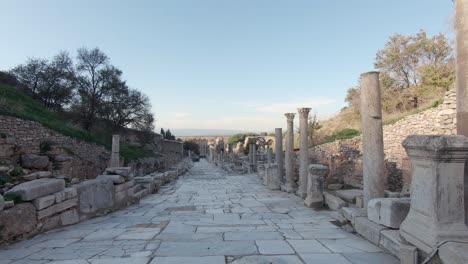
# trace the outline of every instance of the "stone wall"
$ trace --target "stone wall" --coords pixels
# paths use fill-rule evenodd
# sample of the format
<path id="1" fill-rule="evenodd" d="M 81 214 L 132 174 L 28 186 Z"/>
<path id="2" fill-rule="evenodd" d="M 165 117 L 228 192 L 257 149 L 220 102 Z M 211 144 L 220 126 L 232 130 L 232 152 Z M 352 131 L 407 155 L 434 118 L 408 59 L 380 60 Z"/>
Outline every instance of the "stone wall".
<path id="1" fill-rule="evenodd" d="M 170 153 L 183 155 L 183 142 L 176 141 L 170 140 L 162 140 L 162 149 L 164 153 Z"/>
<path id="2" fill-rule="evenodd" d="M 384 126 L 383 130 L 384 136 L 384 149 L 386 161 L 387 175 L 388 182 L 387 188 L 391 190 L 400 190 L 406 184 L 411 183 L 411 174 L 410 165 L 405 151 L 402 145 L 403 140 L 408 136 L 414 134 L 445 134 L 449 135 L 456 134 L 456 92 L 452 90 L 446 93 L 443 103 L 437 107 L 412 115 L 406 117 L 390 125 Z M 326 180 L 326 184 L 337 183 L 341 183 L 350 185 L 356 187 L 362 187 L 362 147 L 361 136 L 346 140 L 342 140 L 320 145 L 310 150 L 313 160 L 329 166 L 329 174 Z"/>
<path id="3" fill-rule="evenodd" d="M 0 134 L 9 139 L 8 145 L 16 146 L 15 153 L 26 154 L 37 154 L 41 153 L 41 143 L 49 145 L 48 148 L 52 145 L 56 145 L 60 147 L 55 149 L 54 157 L 57 157 L 57 162 L 52 166 L 59 166 L 60 172 L 71 178 L 85 179 L 89 178 L 93 178 L 101 173 L 106 167 L 110 156 L 110 152 L 102 146 L 65 136 L 43 126 L 37 122 L 24 120 L 13 117 L 0 115 Z M 19 162 L 16 159 L 12 162 Z M 19 156 L 12 158 L 18 159 Z"/>

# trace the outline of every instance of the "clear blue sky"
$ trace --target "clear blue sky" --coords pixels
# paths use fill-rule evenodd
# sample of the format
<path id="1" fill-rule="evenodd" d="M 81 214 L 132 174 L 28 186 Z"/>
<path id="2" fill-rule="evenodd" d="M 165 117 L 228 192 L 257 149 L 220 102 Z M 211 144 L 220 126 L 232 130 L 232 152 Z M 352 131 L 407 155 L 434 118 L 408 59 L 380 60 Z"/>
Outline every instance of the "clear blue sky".
<path id="1" fill-rule="evenodd" d="M 31 57 L 50 57 L 62 50 L 69 51 L 74 57 L 78 47 L 98 47 L 108 54 L 113 64 L 122 69 L 129 85 L 149 94 L 159 127 L 180 128 L 221 128 L 271 132 L 276 127 L 285 127 L 284 111 L 293 111 L 300 106 L 310 106 L 322 117 L 329 116 L 343 107 L 347 88 L 356 85 L 360 73 L 372 70 L 375 55 L 392 33 L 413 34 L 424 28 L 431 35 L 442 31 L 451 34 L 453 1 L 446 0 L 212 0 L 118 1 L 0 0 L 1 13 L 0 20 L 0 70 L 7 70 Z"/>

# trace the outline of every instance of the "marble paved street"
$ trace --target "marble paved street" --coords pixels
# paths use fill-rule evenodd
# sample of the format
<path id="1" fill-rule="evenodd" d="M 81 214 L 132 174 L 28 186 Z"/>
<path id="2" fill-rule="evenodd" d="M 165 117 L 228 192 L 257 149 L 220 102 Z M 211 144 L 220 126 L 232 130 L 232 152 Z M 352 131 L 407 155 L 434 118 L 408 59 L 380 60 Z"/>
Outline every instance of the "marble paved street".
<path id="1" fill-rule="evenodd" d="M 229 175 L 209 164 L 204 160 L 200 160 L 192 169 L 192 174 L 188 173 L 176 182 L 164 187 L 159 194 L 149 196 L 136 205 L 109 215 L 57 230 L 6 247 L 0 251 L 0 263 L 21 263 L 40 264 L 44 263 L 77 264 L 118 264 L 122 263 L 139 264 L 199 263 L 204 264 L 233 263 L 272 263 L 355 264 L 368 263 L 391 264 L 399 262 L 376 246 L 357 236 L 346 232 L 332 224 L 333 219 L 329 217 L 326 211 L 317 212 L 302 206 L 303 201 L 296 196 L 282 192 L 267 190 L 254 175 L 243 176 Z"/>

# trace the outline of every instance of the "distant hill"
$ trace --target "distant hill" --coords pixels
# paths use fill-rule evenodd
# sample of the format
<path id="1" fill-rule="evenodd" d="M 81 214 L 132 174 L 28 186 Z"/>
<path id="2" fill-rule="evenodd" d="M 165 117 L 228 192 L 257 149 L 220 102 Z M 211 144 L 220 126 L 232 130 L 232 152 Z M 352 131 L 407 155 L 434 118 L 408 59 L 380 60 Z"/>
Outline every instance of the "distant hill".
<path id="1" fill-rule="evenodd" d="M 177 137 L 201 136 L 229 136 L 240 133 L 246 133 L 246 131 L 238 130 L 217 129 L 170 129 L 172 133 L 173 134 Z"/>

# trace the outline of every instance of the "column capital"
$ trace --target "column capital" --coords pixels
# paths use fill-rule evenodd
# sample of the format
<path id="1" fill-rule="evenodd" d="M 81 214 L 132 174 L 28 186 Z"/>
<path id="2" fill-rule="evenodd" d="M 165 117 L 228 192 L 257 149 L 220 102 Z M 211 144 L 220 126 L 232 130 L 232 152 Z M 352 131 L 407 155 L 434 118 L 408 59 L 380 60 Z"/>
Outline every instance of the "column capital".
<path id="1" fill-rule="evenodd" d="M 293 121 L 296 114 L 294 113 L 286 113 L 285 115 L 287 119 L 288 122 L 292 122 Z"/>
<path id="2" fill-rule="evenodd" d="M 309 113 L 311 110 L 311 108 L 298 108 L 298 111 L 300 118 L 307 118 Z"/>

